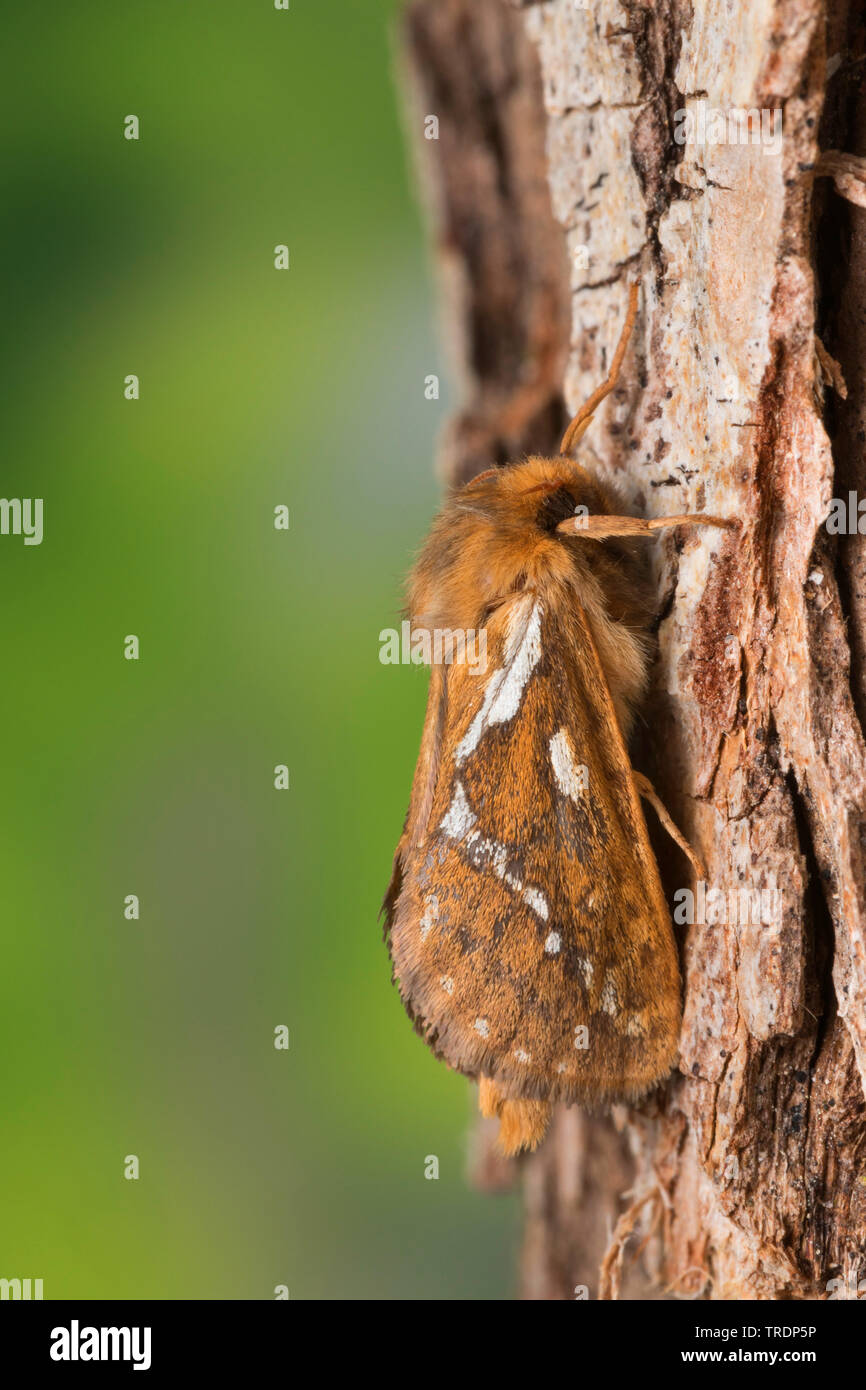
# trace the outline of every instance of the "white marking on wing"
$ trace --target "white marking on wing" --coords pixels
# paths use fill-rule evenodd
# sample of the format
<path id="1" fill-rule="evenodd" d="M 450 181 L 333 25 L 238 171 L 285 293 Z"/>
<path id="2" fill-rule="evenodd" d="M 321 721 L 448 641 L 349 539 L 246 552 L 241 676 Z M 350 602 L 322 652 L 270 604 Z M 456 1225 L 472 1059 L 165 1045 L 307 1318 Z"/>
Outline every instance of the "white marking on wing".
<path id="1" fill-rule="evenodd" d="M 439 920 L 439 905 L 438 898 L 435 894 L 431 894 L 425 899 L 424 910 L 420 924 L 420 932 L 421 940 L 424 941 L 432 928 Z"/>
<path id="2" fill-rule="evenodd" d="M 473 1026 L 476 1032 L 477 1032 L 483 1037 L 487 1037 L 489 1034 L 489 1025 L 487 1019 L 481 1018 L 477 1018 Z"/>
<path id="3" fill-rule="evenodd" d="M 551 931 L 546 939 L 544 948 L 546 953 L 553 955 L 558 954 L 561 948 L 561 935 L 557 932 Z"/>
<path id="4" fill-rule="evenodd" d="M 462 783 L 455 778 L 451 806 L 439 826 L 449 838 L 462 842 L 464 851 L 472 865 L 478 870 L 490 870 L 513 891 L 517 893 L 523 892 L 523 881 L 513 867 L 509 868 L 509 850 L 503 843 L 486 837 L 476 827 L 478 818 L 470 806 Z M 529 886 L 524 893 L 525 900 L 543 920 L 547 920 L 549 913 L 548 903 L 539 889 Z M 422 919 L 422 928 L 426 925 Z"/>
<path id="5" fill-rule="evenodd" d="M 605 981 L 602 989 L 600 1002 L 602 1010 L 612 1016 L 616 1016 L 619 1006 L 616 988 L 609 976 Z"/>
<path id="6" fill-rule="evenodd" d="M 465 839 L 465 848 L 470 851 L 473 861 L 478 867 L 482 865 L 492 868 L 499 878 L 506 878 L 505 873 L 508 853 L 506 847 L 500 843 L 483 837 L 479 831 L 474 829 Z"/>
<path id="7" fill-rule="evenodd" d="M 584 958 L 577 958 L 575 963 L 583 976 L 584 982 L 587 987 L 591 984 L 593 978 L 594 970 L 592 962 L 588 959 Z"/>
<path id="8" fill-rule="evenodd" d="M 543 893 L 535 887 L 530 886 L 524 889 L 523 896 L 524 900 L 543 921 L 547 921 L 549 917 L 549 907 L 546 899 Z"/>
<path id="9" fill-rule="evenodd" d="M 508 848 L 500 842 L 484 837 L 478 830 L 474 829 L 465 837 L 464 848 L 468 853 L 471 861 L 476 868 L 492 869 L 501 880 L 517 893 L 524 887 L 521 878 L 508 869 Z"/>
<path id="10" fill-rule="evenodd" d="M 440 826 L 448 837 L 457 840 L 461 840 L 467 835 L 474 825 L 477 818 L 468 803 L 463 786 L 458 779 L 454 786 L 451 805 Z"/>
<path id="11" fill-rule="evenodd" d="M 550 738 L 549 747 L 552 766 L 557 785 L 561 793 L 577 803 L 585 787 L 585 768 L 577 763 L 570 737 L 565 729 L 561 728 Z"/>
<path id="12" fill-rule="evenodd" d="M 486 686 L 482 704 L 456 751 L 455 762 L 459 767 L 476 748 L 485 730 L 492 725 L 507 722 L 516 714 L 531 674 L 541 657 L 541 623 L 543 608 L 529 593 L 522 599 L 512 604 L 508 615 L 503 667 L 492 674 Z"/>

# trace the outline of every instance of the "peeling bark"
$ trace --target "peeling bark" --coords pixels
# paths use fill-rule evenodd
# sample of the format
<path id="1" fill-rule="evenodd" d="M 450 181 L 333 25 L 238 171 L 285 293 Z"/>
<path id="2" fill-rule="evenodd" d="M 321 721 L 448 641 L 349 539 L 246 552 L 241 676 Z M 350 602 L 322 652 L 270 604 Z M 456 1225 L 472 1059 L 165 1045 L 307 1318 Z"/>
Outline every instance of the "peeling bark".
<path id="1" fill-rule="evenodd" d="M 444 471 L 455 480 L 530 450 L 554 452 L 563 421 L 601 381 L 622 320 L 629 276 L 641 275 L 642 313 L 620 385 L 588 434 L 585 460 L 613 477 L 633 508 L 646 516 L 700 510 L 741 518 L 740 536 L 673 535 L 656 543 L 654 562 L 659 598 L 659 656 L 637 757 L 708 864 L 708 884 L 724 889 L 780 890 L 772 922 L 691 925 L 682 929 L 685 996 L 679 1070 L 652 1099 L 603 1119 L 560 1110 L 546 1145 L 522 1165 L 527 1215 L 522 1287 L 527 1298 L 569 1298 L 583 1284 L 593 1297 L 826 1298 L 866 1279 L 866 752 L 860 720 L 866 707 L 866 536 L 830 536 L 824 524 L 833 496 L 866 495 L 866 209 L 849 206 L 813 169 L 821 147 L 866 154 L 863 7 L 808 0 L 713 1 L 598 0 L 585 11 L 568 1 L 411 0 L 404 25 L 416 111 L 439 116 L 440 140 L 422 143 L 435 237 L 444 263 L 464 401 L 445 444 Z M 698 114 L 699 106 L 782 111 L 782 144 L 760 143 L 678 144 L 682 111 Z M 815 332 L 842 368 L 848 398 L 831 395 L 816 367 Z M 656 842 L 670 900 L 689 883 L 678 851 Z"/>

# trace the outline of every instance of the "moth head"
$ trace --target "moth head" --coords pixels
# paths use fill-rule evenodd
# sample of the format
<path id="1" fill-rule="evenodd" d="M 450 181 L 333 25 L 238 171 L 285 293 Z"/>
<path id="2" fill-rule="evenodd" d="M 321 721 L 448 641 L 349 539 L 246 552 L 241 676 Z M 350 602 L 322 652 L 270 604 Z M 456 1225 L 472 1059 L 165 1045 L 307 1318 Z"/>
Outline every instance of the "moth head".
<path id="1" fill-rule="evenodd" d="M 522 462 L 485 471 L 452 493 L 436 520 L 410 581 L 409 612 L 417 623 L 432 626 L 470 626 L 479 616 L 515 592 L 528 587 L 539 589 L 572 580 L 584 562 L 574 541 L 557 530 L 559 524 L 573 515 L 607 513 L 611 510 L 609 495 L 589 472 L 571 459 L 532 457 Z"/>
<path id="2" fill-rule="evenodd" d="M 556 532 L 559 524 L 575 515 L 606 513 L 610 510 L 608 494 L 590 472 L 571 459 L 531 457 L 524 462 L 482 474 L 462 490 L 463 498 L 485 510 L 493 522 L 518 535 L 525 542 L 550 540 L 561 546 L 562 536 Z"/>

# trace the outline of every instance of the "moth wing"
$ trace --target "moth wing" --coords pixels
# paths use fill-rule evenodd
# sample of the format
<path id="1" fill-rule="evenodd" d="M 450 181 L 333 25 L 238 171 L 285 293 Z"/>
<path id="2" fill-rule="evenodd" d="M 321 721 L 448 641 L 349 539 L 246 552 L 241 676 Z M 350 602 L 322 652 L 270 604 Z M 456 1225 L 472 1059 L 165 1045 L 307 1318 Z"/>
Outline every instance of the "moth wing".
<path id="1" fill-rule="evenodd" d="M 493 1076 L 509 1096 L 594 1103 L 641 1094 L 670 1071 L 675 1059 L 680 1016 L 679 972 L 671 922 L 609 691 L 586 617 L 571 592 L 546 608 L 534 594 L 526 592 L 499 608 L 488 623 L 488 645 L 498 660 L 485 679 L 463 665 L 434 669 L 422 750 L 388 899 L 386 932 L 402 997 L 420 1032 L 440 1056 L 469 1077 Z"/>
<path id="2" fill-rule="evenodd" d="M 447 694 L 444 667 L 435 664 L 431 669 L 431 673 L 424 727 L 403 831 L 395 853 L 391 879 L 383 903 L 385 918 L 385 932 L 387 940 L 395 906 L 400 894 L 407 858 L 424 834 L 430 819 L 435 791 L 439 775 L 439 765 L 446 720 Z"/>

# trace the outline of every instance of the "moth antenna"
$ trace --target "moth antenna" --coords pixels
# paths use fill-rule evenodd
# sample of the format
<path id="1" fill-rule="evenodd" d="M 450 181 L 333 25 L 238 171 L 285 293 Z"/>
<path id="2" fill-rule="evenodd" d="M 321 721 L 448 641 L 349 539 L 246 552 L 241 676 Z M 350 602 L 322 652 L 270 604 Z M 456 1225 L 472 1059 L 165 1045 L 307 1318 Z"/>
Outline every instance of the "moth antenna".
<path id="1" fill-rule="evenodd" d="M 597 541 L 614 537 L 647 536 L 661 529 L 684 525 L 713 527 L 723 529 L 737 529 L 740 524 L 736 519 L 720 517 L 702 513 L 695 513 L 645 519 L 641 517 L 609 515 L 605 514 L 572 516 L 567 518 L 556 527 L 557 532 L 564 535 L 574 535 Z"/>
<path id="2" fill-rule="evenodd" d="M 524 1149 L 535 1150 L 546 1134 L 552 1110 L 551 1104 L 546 1101 L 521 1099 L 507 1100 L 492 1078 L 481 1076 L 479 1088 L 479 1106 L 481 1114 L 486 1118 L 498 1118 L 500 1123 L 498 1138 L 498 1146 L 507 1157 L 513 1157 Z"/>
<path id="3" fill-rule="evenodd" d="M 568 455 L 585 432 L 592 420 L 595 411 L 604 398 L 611 393 L 616 384 L 629 340 L 636 320 L 638 306 L 639 282 L 632 282 L 629 288 L 629 299 L 626 319 L 618 342 L 607 378 L 593 393 L 588 400 L 579 410 L 570 423 L 563 437 L 560 447 L 560 455 Z"/>

